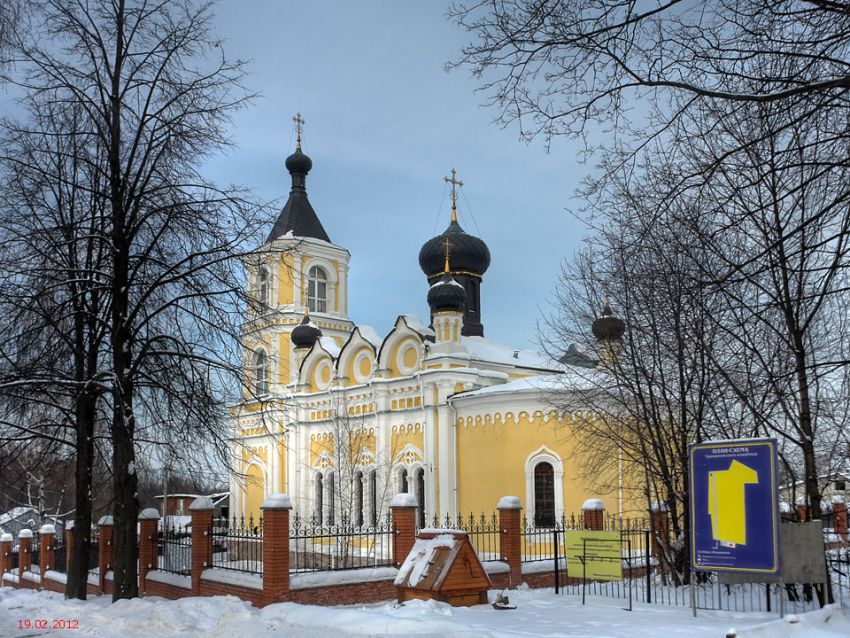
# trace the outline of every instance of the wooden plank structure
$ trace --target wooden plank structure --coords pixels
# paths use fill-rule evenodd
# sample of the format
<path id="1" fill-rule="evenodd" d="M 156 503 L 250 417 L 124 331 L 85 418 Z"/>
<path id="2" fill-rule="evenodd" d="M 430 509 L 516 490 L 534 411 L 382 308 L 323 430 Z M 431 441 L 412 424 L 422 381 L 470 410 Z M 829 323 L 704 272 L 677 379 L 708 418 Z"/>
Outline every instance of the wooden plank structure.
<path id="1" fill-rule="evenodd" d="M 460 530 L 424 529 L 419 532 L 413 547 L 401 567 L 395 581 L 399 602 L 414 599 L 432 599 L 446 602 L 454 606 L 465 606 L 488 603 L 487 595 L 491 582 L 465 532 Z"/>

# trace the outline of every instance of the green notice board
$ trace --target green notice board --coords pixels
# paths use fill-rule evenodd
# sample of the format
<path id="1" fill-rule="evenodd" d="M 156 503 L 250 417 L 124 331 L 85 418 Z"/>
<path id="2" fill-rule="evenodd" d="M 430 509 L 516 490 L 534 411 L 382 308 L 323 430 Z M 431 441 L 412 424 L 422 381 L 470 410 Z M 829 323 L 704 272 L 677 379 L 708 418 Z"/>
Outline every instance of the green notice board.
<path id="1" fill-rule="evenodd" d="M 621 540 L 619 531 L 566 530 L 565 539 L 568 573 L 569 577 L 597 580 L 622 580 Z M 586 564 L 583 568 L 582 560 L 583 556 Z"/>

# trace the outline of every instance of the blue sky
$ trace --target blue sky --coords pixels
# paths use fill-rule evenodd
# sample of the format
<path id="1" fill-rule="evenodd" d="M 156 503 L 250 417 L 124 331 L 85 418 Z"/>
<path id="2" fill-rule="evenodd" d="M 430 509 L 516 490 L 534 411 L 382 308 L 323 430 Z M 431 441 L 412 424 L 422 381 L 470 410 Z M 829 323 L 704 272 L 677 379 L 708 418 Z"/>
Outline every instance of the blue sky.
<path id="1" fill-rule="evenodd" d="M 304 150 L 315 162 L 307 183 L 311 201 L 332 240 L 351 251 L 350 314 L 354 322 L 370 324 L 385 335 L 399 313 L 427 314 L 427 285 L 417 261 L 420 245 L 447 226 L 451 209 L 442 178 L 454 167 L 466 186 L 458 208 L 462 227 L 488 242 L 493 260 L 482 287 L 482 316 L 486 336 L 517 346 L 533 346 L 536 340 L 536 325 L 550 298 L 562 261 L 576 250 L 586 229 L 565 210 L 579 206 L 572 194 L 590 167 L 578 163 L 579 144 L 558 140 L 547 154 L 541 139 L 529 145 L 519 141 L 519 128 L 502 129 L 493 123 L 494 110 L 481 106 L 485 96 L 475 92 L 476 83 L 466 71 L 445 72 L 444 63 L 456 57 L 469 36 L 446 18 L 444 2 L 343 2 L 272 0 L 222 0 L 216 9 L 219 33 L 226 41 L 228 55 L 251 60 L 249 86 L 263 96 L 235 118 L 232 134 L 237 148 L 208 167 L 214 179 L 248 185 L 263 199 L 286 198 L 290 181 L 282 162 L 295 146 L 292 117 L 298 111 L 305 117 Z"/>

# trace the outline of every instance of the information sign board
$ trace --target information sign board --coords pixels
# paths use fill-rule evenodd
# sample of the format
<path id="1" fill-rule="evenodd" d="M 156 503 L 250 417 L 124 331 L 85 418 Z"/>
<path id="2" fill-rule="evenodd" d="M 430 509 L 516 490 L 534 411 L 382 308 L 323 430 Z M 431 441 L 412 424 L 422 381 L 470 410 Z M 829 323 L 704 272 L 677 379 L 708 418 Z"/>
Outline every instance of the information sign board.
<path id="1" fill-rule="evenodd" d="M 584 577 L 591 580 L 622 580 L 621 540 L 619 531 L 567 530 L 565 534 L 565 539 L 567 562 L 567 572 L 569 577 L 578 578 Z M 584 567 L 582 563 L 583 557 L 585 561 Z"/>

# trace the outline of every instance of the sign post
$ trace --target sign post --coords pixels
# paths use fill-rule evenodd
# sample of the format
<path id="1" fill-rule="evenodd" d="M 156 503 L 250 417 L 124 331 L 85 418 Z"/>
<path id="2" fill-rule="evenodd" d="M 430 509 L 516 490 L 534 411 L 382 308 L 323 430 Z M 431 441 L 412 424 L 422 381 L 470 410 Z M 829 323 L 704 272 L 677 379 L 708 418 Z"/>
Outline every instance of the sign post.
<path id="1" fill-rule="evenodd" d="M 775 439 L 740 439 L 742 440 L 709 442 L 691 445 L 689 451 L 690 475 L 689 479 L 691 547 L 691 565 L 694 572 L 722 572 L 779 576 L 781 572 L 779 532 L 780 527 L 777 485 L 777 449 Z"/>

